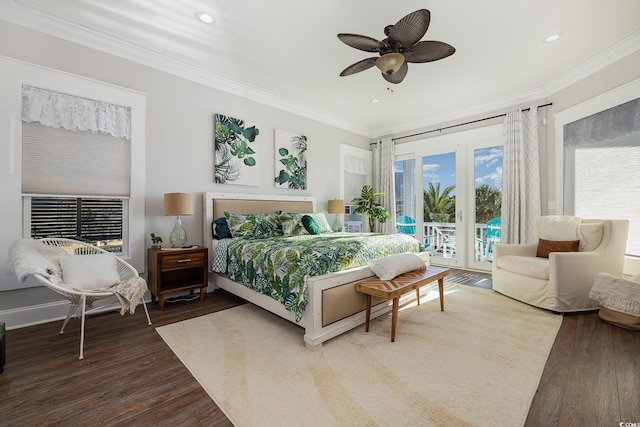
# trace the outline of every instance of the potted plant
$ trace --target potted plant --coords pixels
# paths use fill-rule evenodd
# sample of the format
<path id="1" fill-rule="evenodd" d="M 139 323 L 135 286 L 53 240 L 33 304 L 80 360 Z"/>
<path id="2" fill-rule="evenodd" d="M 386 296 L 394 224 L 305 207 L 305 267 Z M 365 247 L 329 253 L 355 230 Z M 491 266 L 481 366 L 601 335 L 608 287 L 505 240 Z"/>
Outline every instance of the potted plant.
<path id="1" fill-rule="evenodd" d="M 361 191 L 361 196 L 352 199 L 352 202 L 358 205 L 353 211 L 354 213 L 367 215 L 369 224 L 370 231 L 373 232 L 375 220 L 378 220 L 381 224 L 389 220 L 390 216 L 386 209 L 379 204 L 376 200 L 378 197 L 382 197 L 385 194 L 381 192 L 375 194 L 371 186 L 365 185 Z"/>
<path id="2" fill-rule="evenodd" d="M 163 241 L 161 237 L 159 236 L 157 236 L 153 233 L 150 234 L 152 244 L 151 248 L 155 249 L 159 249 L 161 248 L 161 244 Z"/>

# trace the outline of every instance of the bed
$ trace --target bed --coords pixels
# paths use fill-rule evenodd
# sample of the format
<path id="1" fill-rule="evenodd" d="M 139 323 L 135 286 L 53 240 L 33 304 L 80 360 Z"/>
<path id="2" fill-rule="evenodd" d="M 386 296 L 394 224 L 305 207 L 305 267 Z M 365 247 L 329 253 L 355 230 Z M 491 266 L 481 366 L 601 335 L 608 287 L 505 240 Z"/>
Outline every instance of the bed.
<path id="1" fill-rule="evenodd" d="M 264 293 L 252 289 L 241 283 L 243 278 L 235 267 L 226 272 L 218 265 L 214 266 L 214 255 L 222 250 L 219 246 L 222 240 L 214 240 L 212 221 L 225 216 L 224 212 L 248 214 L 270 214 L 276 212 L 286 212 L 291 214 L 316 212 L 315 198 L 303 196 L 273 196 L 207 192 L 203 194 L 204 220 L 204 234 L 209 250 L 209 285 L 208 292 L 221 288 L 296 324 L 304 329 L 304 342 L 307 348 L 314 350 L 320 348 L 323 342 L 364 323 L 365 319 L 365 296 L 355 292 L 353 284 L 359 280 L 375 275 L 367 266 L 353 266 L 348 262 L 343 262 L 341 271 L 328 271 L 324 274 L 316 275 L 304 275 L 299 294 L 292 296 L 291 301 L 303 301 L 302 310 L 294 304 L 285 304 Z M 387 312 L 391 309 L 389 301 L 376 300 L 372 309 L 371 318 Z M 365 234 L 331 233 L 323 237 L 325 242 L 316 246 L 324 245 L 328 240 L 341 241 L 349 236 L 363 239 Z M 392 251 L 407 252 L 407 245 L 392 243 L 388 240 L 386 246 Z M 408 235 L 388 236 L 380 235 L 383 239 L 396 239 L 406 244 Z M 410 251 L 416 252 L 421 250 L 420 242 L 414 239 L 412 244 Z M 252 255 L 246 255 L 247 251 L 255 249 L 255 244 L 248 249 L 244 248 L 244 255 L 237 258 L 252 259 Z M 414 293 L 408 293 L 402 301 L 404 303 L 415 297 Z M 423 260 L 428 261 L 428 252 L 417 252 Z M 230 250 L 237 239 L 226 239 Z M 302 236 L 297 240 L 308 240 L 309 236 Z M 278 244 L 266 245 L 278 250 Z M 353 262 L 367 265 L 361 259 Z"/>

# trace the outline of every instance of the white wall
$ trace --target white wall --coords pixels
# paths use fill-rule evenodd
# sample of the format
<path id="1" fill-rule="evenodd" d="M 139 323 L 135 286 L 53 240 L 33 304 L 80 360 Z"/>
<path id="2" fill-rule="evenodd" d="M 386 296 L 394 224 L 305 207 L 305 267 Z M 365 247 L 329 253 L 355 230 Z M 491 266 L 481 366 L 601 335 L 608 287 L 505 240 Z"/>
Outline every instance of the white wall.
<path id="1" fill-rule="evenodd" d="M 0 20 L 0 55 L 16 59 L 131 89 L 146 94 L 145 217 L 145 236 L 138 236 L 148 247 L 150 231 L 160 235 L 167 241 L 175 218 L 162 216 L 162 197 L 165 192 L 189 192 L 194 194 L 194 215 L 182 219 L 191 244 L 203 244 L 202 219 L 202 191 L 233 191 L 245 193 L 313 196 L 317 198 L 317 210 L 327 210 L 327 200 L 335 198 L 340 192 L 339 174 L 335 173 L 339 163 L 339 147 L 341 143 L 369 150 L 369 138 L 349 132 L 206 86 L 6 22 Z M 217 112 L 253 122 L 259 129 L 260 159 L 263 165 L 260 171 L 260 185 L 256 187 L 213 184 L 213 116 Z M 304 134 L 308 139 L 308 190 L 276 189 L 274 185 L 274 129 L 281 129 Z M 19 188 L 19 174 L 6 172 L 8 165 L 5 155 L 11 150 L 8 132 L 4 132 L 0 137 L 0 158 L 3 163 L 0 169 L 0 189 L 4 200 L 10 200 L 0 206 L 0 223 L 21 228 L 21 207 L 20 194 L 7 188 Z M 39 303 L 60 300 L 51 291 L 42 288 L 22 289 L 0 292 L 0 320 L 7 321 L 6 312 Z M 0 266 L 0 280 L 3 288 L 19 286 L 15 276 L 9 275 Z M 10 120 L 5 103 L 5 94 L 0 92 L 0 121 Z M 7 242 L 1 241 L 0 260 L 4 260 L 8 250 Z"/>

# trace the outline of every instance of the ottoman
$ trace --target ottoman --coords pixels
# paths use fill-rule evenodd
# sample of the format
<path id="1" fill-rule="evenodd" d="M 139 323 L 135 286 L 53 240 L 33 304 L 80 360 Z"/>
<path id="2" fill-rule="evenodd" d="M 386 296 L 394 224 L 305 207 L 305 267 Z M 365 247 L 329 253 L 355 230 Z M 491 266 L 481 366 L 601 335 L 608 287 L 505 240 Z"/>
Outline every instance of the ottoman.
<path id="1" fill-rule="evenodd" d="M 588 297 L 600 303 L 599 317 L 604 321 L 623 328 L 640 331 L 640 275 L 636 275 L 630 280 L 625 279 L 606 273 L 599 273 L 594 280 L 594 284 Z"/>

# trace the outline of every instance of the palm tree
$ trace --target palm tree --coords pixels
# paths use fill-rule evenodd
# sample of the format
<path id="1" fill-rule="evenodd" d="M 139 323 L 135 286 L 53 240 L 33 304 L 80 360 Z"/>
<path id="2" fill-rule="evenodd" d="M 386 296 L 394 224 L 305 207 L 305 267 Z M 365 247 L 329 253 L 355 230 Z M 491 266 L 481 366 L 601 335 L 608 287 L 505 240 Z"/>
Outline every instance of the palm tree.
<path id="1" fill-rule="evenodd" d="M 476 188 L 476 223 L 486 223 L 491 219 L 501 215 L 501 197 L 502 199 L 501 189 L 496 187 L 492 187 L 487 184 L 484 184 Z"/>
<path id="2" fill-rule="evenodd" d="M 424 208 L 424 219 L 437 220 L 437 222 L 448 222 L 451 217 L 455 215 L 455 196 L 450 195 L 455 190 L 455 185 L 447 186 L 444 190 L 440 191 L 440 182 L 434 184 L 430 181 L 428 190 L 423 190 Z"/>

